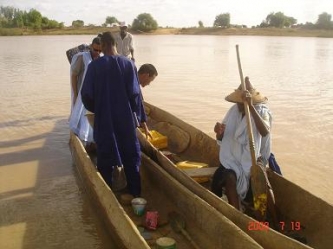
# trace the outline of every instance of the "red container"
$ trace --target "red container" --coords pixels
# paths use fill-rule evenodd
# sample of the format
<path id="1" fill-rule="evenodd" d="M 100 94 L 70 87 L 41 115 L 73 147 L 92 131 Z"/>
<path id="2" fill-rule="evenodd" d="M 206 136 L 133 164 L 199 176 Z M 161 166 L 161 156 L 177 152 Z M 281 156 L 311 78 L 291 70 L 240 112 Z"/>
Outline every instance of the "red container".
<path id="1" fill-rule="evenodd" d="M 155 230 L 157 229 L 158 219 L 158 212 L 156 211 L 147 211 L 146 213 L 145 222 L 145 226 L 146 228 L 151 230 Z"/>

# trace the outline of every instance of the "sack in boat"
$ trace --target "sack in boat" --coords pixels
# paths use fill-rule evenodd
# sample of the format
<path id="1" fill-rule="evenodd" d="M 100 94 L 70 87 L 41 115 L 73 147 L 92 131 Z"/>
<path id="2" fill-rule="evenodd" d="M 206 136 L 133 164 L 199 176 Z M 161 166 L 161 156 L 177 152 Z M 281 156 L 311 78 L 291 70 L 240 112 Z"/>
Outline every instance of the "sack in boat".
<path id="1" fill-rule="evenodd" d="M 269 159 L 268 158 L 269 168 L 270 168 L 275 172 L 281 175 L 282 175 L 281 169 L 280 168 L 277 162 L 273 153 L 271 153 Z"/>
<path id="2" fill-rule="evenodd" d="M 124 167 L 122 166 L 116 166 L 113 168 L 112 177 L 112 190 L 114 191 L 118 191 L 123 189 L 126 188 L 127 184 L 126 176 L 124 171 Z"/>

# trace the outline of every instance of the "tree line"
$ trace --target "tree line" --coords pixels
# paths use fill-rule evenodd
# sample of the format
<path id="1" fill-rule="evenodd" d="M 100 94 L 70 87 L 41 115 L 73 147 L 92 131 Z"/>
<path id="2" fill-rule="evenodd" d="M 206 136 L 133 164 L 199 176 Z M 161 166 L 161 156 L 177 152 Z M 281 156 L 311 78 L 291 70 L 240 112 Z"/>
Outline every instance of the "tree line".
<path id="1" fill-rule="evenodd" d="M 295 18 L 284 15 L 284 13 L 280 12 L 275 12 L 277 13 L 271 12 L 273 13 L 268 14 L 265 20 L 262 21 L 260 25 L 257 25 L 258 28 L 265 28 L 269 27 L 282 28 L 299 27 L 309 29 L 321 29 L 332 30 L 333 28 L 332 16 L 326 12 L 324 12 L 318 16 L 316 23 L 312 23 L 308 22 L 304 24 L 297 24 L 297 20 Z M 214 27 L 225 27 L 227 28 L 231 26 L 240 26 L 238 25 L 230 25 L 230 13 L 223 13 L 221 14 L 217 15 L 213 24 Z M 203 27 L 203 24 L 200 20 L 198 23 L 199 27 Z M 246 27 L 246 25 L 242 25 Z"/>
<path id="2" fill-rule="evenodd" d="M 61 22 L 60 23 L 55 20 L 51 20 L 46 17 L 42 16 L 40 12 L 31 8 L 29 12 L 20 10 L 13 7 L 6 7 L 0 6 L 0 28 L 32 28 L 36 30 L 44 29 L 63 28 L 65 23 Z"/>
<path id="3" fill-rule="evenodd" d="M 46 17 L 42 16 L 40 12 L 35 9 L 31 9 L 30 11 L 22 11 L 13 7 L 6 7 L 0 6 L 0 28 L 32 28 L 36 30 L 49 29 L 60 29 L 64 28 L 64 23 L 55 20 L 51 20 Z M 333 28 L 332 16 L 326 12 L 324 12 L 318 16 L 316 23 L 312 23 L 308 22 L 304 24 L 297 24 L 297 19 L 285 15 L 281 12 L 272 12 L 258 25 L 255 27 L 259 28 L 274 27 L 278 28 L 291 27 L 298 27 L 308 29 L 321 29 L 332 30 Z M 148 13 L 141 13 L 133 21 L 131 27 L 134 30 L 145 32 L 153 31 L 158 28 L 158 22 Z M 214 18 L 213 27 L 221 27 L 225 28 L 234 27 L 246 27 L 246 25 L 234 25 L 230 24 L 231 17 L 229 13 L 221 13 Z M 114 16 L 107 16 L 102 26 L 106 27 L 118 25 L 119 23 L 118 19 Z M 72 23 L 72 27 L 78 28 L 86 26 L 83 20 L 74 20 Z M 203 22 L 199 19 L 198 23 L 198 27 L 203 29 L 204 25 Z M 93 24 L 88 26 L 94 26 Z"/>

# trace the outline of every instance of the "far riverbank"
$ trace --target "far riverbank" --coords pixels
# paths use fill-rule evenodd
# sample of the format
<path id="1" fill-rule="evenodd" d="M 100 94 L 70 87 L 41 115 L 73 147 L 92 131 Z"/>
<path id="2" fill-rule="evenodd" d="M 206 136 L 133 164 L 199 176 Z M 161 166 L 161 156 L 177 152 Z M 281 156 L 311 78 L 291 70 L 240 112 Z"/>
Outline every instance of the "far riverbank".
<path id="1" fill-rule="evenodd" d="M 158 28 L 157 30 L 150 32 L 140 32 L 129 29 L 129 32 L 133 34 L 152 35 L 168 35 L 172 34 L 177 35 L 217 35 L 232 36 L 230 35 L 239 36 L 284 36 L 307 37 L 314 37 L 333 38 L 333 30 L 311 30 L 296 28 L 285 28 L 281 29 L 277 28 L 230 28 L 208 27 L 206 28 Z M 54 29 L 38 31 L 30 29 L 10 28 L 0 28 L 0 36 L 13 36 L 36 35 L 93 35 L 107 31 L 118 32 L 118 27 L 95 27 L 86 27 L 78 28 L 66 27 L 62 29 Z"/>

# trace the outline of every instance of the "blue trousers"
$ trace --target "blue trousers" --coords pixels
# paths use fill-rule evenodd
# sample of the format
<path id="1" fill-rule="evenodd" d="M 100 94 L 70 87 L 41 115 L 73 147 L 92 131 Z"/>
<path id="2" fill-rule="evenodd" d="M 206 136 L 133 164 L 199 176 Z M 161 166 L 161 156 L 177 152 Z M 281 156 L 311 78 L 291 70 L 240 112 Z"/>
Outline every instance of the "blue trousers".
<path id="1" fill-rule="evenodd" d="M 129 193 L 135 197 L 139 197 L 141 194 L 141 179 L 139 170 L 141 162 L 141 150 L 134 151 L 130 151 L 126 150 L 128 151 L 123 151 L 122 155 L 122 161 L 127 181 L 127 186 Z M 114 166 L 114 156 L 110 153 L 103 152 L 103 149 L 97 147 L 97 168 L 104 180 L 111 189 L 112 185 L 112 173 Z"/>

